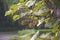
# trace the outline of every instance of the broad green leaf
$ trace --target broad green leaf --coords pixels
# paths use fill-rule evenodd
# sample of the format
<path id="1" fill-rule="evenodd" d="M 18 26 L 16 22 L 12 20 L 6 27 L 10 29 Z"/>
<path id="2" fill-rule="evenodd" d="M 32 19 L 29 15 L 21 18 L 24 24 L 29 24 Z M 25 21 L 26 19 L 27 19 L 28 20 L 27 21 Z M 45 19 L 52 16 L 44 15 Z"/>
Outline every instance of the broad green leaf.
<path id="1" fill-rule="evenodd" d="M 20 4 L 20 8 L 25 6 L 25 2 Z"/>
<path id="2" fill-rule="evenodd" d="M 13 18 L 14 22 L 15 21 L 21 18 L 20 15 L 14 15 Z"/>
<path id="3" fill-rule="evenodd" d="M 26 6 L 25 5 L 25 1 L 23 0 L 19 0 L 21 4 L 20 7 Z"/>
<path id="4" fill-rule="evenodd" d="M 6 10 L 5 16 L 9 15 L 13 15 L 18 9 L 18 7 L 15 3 L 15 5 L 11 5 L 9 9 L 11 10 L 7 11 Z"/>
<path id="5" fill-rule="evenodd" d="M 35 16 L 30 16 L 31 19 L 35 18 L 33 17 Z"/>
<path id="6" fill-rule="evenodd" d="M 7 11 L 6 10 L 5 16 L 7 16 L 13 14 L 13 11 L 11 10 Z"/>
<path id="7" fill-rule="evenodd" d="M 46 15 L 50 14 L 50 12 L 51 10 L 45 5 L 47 4 L 43 5 L 39 10 L 40 14 L 40 16 L 48 16 Z"/>
<path id="8" fill-rule="evenodd" d="M 52 30 L 53 33 L 56 33 L 58 30 L 59 25 L 57 23 Z"/>
<path id="9" fill-rule="evenodd" d="M 12 15 L 17 11 L 15 10 L 8 10 L 10 11 L 6 11 L 5 16 Z"/>
<path id="10" fill-rule="evenodd" d="M 29 0 L 26 4 L 26 6 L 30 7 L 35 4 L 36 0 Z"/>
<path id="11" fill-rule="evenodd" d="M 42 10 L 42 13 L 41 11 L 40 16 L 47 16 L 50 12 L 50 10 L 46 9 L 47 10 Z"/>
<path id="12" fill-rule="evenodd" d="M 27 10 L 28 12 L 29 8 L 30 7 L 25 6 L 25 10 Z"/>
<path id="13" fill-rule="evenodd" d="M 18 10 L 18 6 L 15 4 L 16 5 L 12 5 L 11 4 L 10 9 L 13 10 L 17 11 Z"/>
<path id="14" fill-rule="evenodd" d="M 24 2 L 25 3 L 20 3 L 25 6 L 26 3 Z"/>
<path id="15" fill-rule="evenodd" d="M 37 20 L 39 18 L 35 16 L 34 15 L 34 20 Z"/>
<path id="16" fill-rule="evenodd" d="M 28 0 L 23 1 L 25 0 L 19 0 L 21 4 L 20 7 L 26 6 L 25 5 Z"/>
<path id="17" fill-rule="evenodd" d="M 18 5 L 14 4 L 16 5 L 11 5 L 10 8 L 13 12 L 11 13 L 14 14 L 17 10 L 18 12 Z"/>
<path id="18" fill-rule="evenodd" d="M 50 21 L 51 18 L 49 17 L 50 18 L 46 18 L 45 21 L 46 23 Z"/>
<path id="19" fill-rule="evenodd" d="M 43 6 L 45 3 L 42 1 L 38 1 L 40 2 L 36 3 L 34 9 L 33 7 L 33 12 L 37 12 L 41 6 Z"/>
<path id="20" fill-rule="evenodd" d="M 54 37 L 53 40 L 58 40 L 58 37 Z"/>
<path id="21" fill-rule="evenodd" d="M 45 5 L 47 4 L 45 4 L 41 6 L 37 12 L 33 12 L 34 15 L 41 16 L 45 16 L 49 15 L 51 10 Z M 35 8 L 35 10 L 36 10 L 36 9 Z"/>
<path id="22" fill-rule="evenodd" d="M 28 30 L 22 30 L 18 31 L 18 35 L 22 36 L 27 34 L 34 33 L 38 30 L 30 29 L 26 29 Z"/>
<path id="23" fill-rule="evenodd" d="M 24 0 L 18 0 L 21 2 L 19 3 L 24 3 Z"/>

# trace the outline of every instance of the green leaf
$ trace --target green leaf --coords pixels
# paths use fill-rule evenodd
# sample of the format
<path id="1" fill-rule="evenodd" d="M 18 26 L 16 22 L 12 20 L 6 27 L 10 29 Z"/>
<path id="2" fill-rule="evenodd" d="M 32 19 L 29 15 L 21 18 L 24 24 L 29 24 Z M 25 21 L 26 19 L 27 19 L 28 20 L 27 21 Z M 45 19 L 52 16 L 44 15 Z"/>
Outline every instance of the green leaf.
<path id="1" fill-rule="evenodd" d="M 58 37 L 54 37 L 53 40 L 58 40 Z"/>
<path id="2" fill-rule="evenodd" d="M 52 30 L 53 33 L 56 33 L 58 30 L 59 25 L 57 23 Z"/>
<path id="3" fill-rule="evenodd" d="M 22 2 L 20 6 L 22 6 L 20 7 L 25 6 L 25 1 L 23 4 Z"/>
<path id="4" fill-rule="evenodd" d="M 18 10 L 18 6 L 15 4 L 16 5 L 11 5 L 9 9 L 11 10 L 7 11 L 6 10 L 5 16 L 12 15 Z"/>
<path id="5" fill-rule="evenodd" d="M 21 2 L 19 3 L 24 3 L 24 0 L 18 0 Z"/>
<path id="6" fill-rule="evenodd" d="M 5 16 L 7 16 L 13 14 L 13 11 L 11 10 L 7 11 L 6 10 Z"/>
<path id="7" fill-rule="evenodd" d="M 50 18 L 46 18 L 45 21 L 47 24 L 49 22 L 51 18 L 49 17 Z"/>
<path id="8" fill-rule="evenodd" d="M 38 20 L 38 17 L 34 16 L 34 20 Z"/>
<path id="9" fill-rule="evenodd" d="M 15 21 L 21 18 L 20 15 L 14 15 L 13 18 L 14 22 Z"/>
<path id="10" fill-rule="evenodd" d="M 10 11 L 6 11 L 5 16 L 12 15 L 17 11 L 15 10 L 8 10 Z"/>
<path id="11" fill-rule="evenodd" d="M 15 4 L 13 5 L 12 6 L 11 4 L 10 9 L 13 10 L 17 11 L 18 10 L 18 6 Z"/>
<path id="12" fill-rule="evenodd" d="M 18 35 L 21 36 L 32 33 L 34 33 L 38 30 L 30 29 L 26 29 L 28 30 L 22 30 L 18 31 Z"/>
<path id="13" fill-rule="evenodd" d="M 40 1 L 36 3 L 34 9 L 33 7 L 33 12 L 37 12 L 39 8 L 45 4 L 45 2 L 41 1 Z"/>
<path id="14" fill-rule="evenodd" d="M 25 10 L 27 10 L 28 12 L 29 8 L 30 7 L 25 6 Z"/>
<path id="15" fill-rule="evenodd" d="M 48 9 L 44 10 L 42 10 L 42 13 L 41 11 L 40 16 L 47 16 L 50 12 L 50 10 Z"/>

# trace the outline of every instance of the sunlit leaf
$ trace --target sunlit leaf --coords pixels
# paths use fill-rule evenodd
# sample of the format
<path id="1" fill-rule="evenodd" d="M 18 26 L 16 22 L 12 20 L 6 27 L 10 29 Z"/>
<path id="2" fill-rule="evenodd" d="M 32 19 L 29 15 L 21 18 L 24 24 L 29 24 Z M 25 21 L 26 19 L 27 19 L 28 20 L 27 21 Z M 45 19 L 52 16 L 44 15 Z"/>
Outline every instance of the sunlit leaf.
<path id="1" fill-rule="evenodd" d="M 18 6 L 15 4 L 16 5 L 11 5 L 10 8 L 12 10 L 16 10 L 17 11 L 18 10 Z"/>
<path id="2" fill-rule="evenodd" d="M 13 14 L 13 11 L 11 10 L 7 11 L 6 10 L 5 16 L 7 16 Z"/>
<path id="3" fill-rule="evenodd" d="M 39 1 L 35 0 L 18 0 L 21 1 L 17 4 L 14 4 L 10 6 L 9 11 L 6 11 L 5 16 L 11 15 L 12 19 L 15 21 L 21 19 L 19 18 L 23 19 L 19 21 L 21 21 L 21 25 L 25 26 L 24 27 L 28 25 L 30 28 L 34 28 L 35 26 L 39 28 L 41 28 L 41 26 L 40 25 L 46 26 L 44 27 L 46 28 L 53 28 L 52 31 L 54 33 L 59 30 L 58 29 L 59 26 L 57 20 L 58 19 L 52 18 L 54 16 L 51 15 L 51 18 L 50 16 L 50 12 L 52 14 L 53 12 L 55 10 L 50 10 L 50 9 L 45 2 L 45 0 L 37 0 Z M 26 20 L 24 20 L 25 17 Z M 48 15 L 48 19 L 47 17 Z M 28 19 L 28 20 L 27 21 L 27 19 Z M 45 22 L 45 23 L 44 24 L 44 22 Z"/>
<path id="4" fill-rule="evenodd" d="M 36 0 L 29 0 L 26 4 L 26 6 L 30 7 L 35 4 Z"/>
<path id="5" fill-rule="evenodd" d="M 22 2 L 23 4 L 24 0 L 19 0 L 21 4 Z"/>
<path id="6" fill-rule="evenodd" d="M 50 12 L 51 10 L 45 5 L 44 5 L 40 8 L 39 13 L 40 11 L 40 16 L 46 16 L 51 13 Z"/>
<path id="7" fill-rule="evenodd" d="M 15 21 L 21 18 L 20 15 L 14 15 L 13 18 L 14 22 Z"/>
<path id="8" fill-rule="evenodd" d="M 42 1 L 38 1 L 40 2 L 36 3 L 34 9 L 33 7 L 33 12 L 37 12 L 41 6 L 43 6 L 45 3 Z"/>

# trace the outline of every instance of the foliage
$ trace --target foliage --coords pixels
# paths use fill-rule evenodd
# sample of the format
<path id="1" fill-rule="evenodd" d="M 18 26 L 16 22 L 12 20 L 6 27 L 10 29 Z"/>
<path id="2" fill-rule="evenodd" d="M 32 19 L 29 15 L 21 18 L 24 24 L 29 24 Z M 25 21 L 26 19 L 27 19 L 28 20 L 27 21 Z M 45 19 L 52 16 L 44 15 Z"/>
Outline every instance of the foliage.
<path id="1" fill-rule="evenodd" d="M 58 40 L 58 37 L 54 37 L 53 40 Z"/>
<path id="2" fill-rule="evenodd" d="M 20 17 L 19 15 L 14 15 L 13 18 L 14 21 L 18 20 Z"/>
<path id="3" fill-rule="evenodd" d="M 58 22 L 56 17 L 54 16 L 53 15 L 54 12 L 52 12 L 52 10 L 55 11 L 52 9 L 50 9 L 45 2 L 45 0 L 29 0 L 23 1 L 25 0 L 18 0 L 21 1 L 17 4 L 15 4 L 10 6 L 9 11 L 6 11 L 5 16 L 12 16 L 12 19 L 15 21 L 20 19 L 24 19 L 21 21 L 21 24 L 22 26 L 29 25 L 30 28 L 34 28 L 37 27 L 35 28 L 42 27 L 39 25 L 43 24 L 44 21 L 45 23 L 44 27 L 47 28 L 52 28 L 52 32 L 55 33 L 58 31 L 58 26 L 59 28 Z M 35 33 L 35 30 L 31 31 L 33 30 L 23 30 L 18 32 L 19 35 L 23 35 L 29 33 L 30 33 L 30 31 L 33 33 Z"/>
<path id="4" fill-rule="evenodd" d="M 45 19 L 46 25 L 45 23 L 45 27 L 51 28 L 55 26 L 55 25 L 59 23 L 57 22 L 56 18 L 52 17 L 50 18 Z"/>
<path id="5" fill-rule="evenodd" d="M 47 4 L 45 3 L 45 0 L 39 1 L 39 2 L 36 2 L 37 0 L 35 0 L 36 3 L 35 3 L 35 5 L 34 4 L 32 5 L 33 9 L 32 8 L 31 9 L 29 9 L 30 7 L 28 7 L 28 5 L 24 5 L 27 4 L 27 2 L 30 2 L 28 0 L 24 1 L 24 0 L 19 0 L 21 2 L 17 4 L 15 4 L 10 6 L 9 11 L 6 11 L 5 16 L 12 15 L 12 18 L 15 21 L 21 18 L 24 18 L 26 15 L 29 20 L 26 20 L 26 17 L 25 20 L 22 21 L 21 23 L 22 25 L 27 25 L 28 24 L 30 28 L 37 25 L 38 24 L 38 20 L 41 20 L 42 18 L 44 18 L 43 20 L 46 22 L 45 27 L 51 28 L 54 27 L 53 30 L 55 30 L 55 27 L 54 26 L 56 22 L 55 21 L 56 21 L 56 18 L 55 17 L 52 17 L 50 16 L 50 17 L 48 17 L 50 14 L 51 13 L 51 9 L 50 9 L 47 7 Z M 58 27 L 56 26 L 56 29 L 58 29 Z M 25 10 L 25 9 L 29 9 L 29 10 Z M 19 13 L 18 11 L 20 11 Z M 45 17 L 47 17 L 46 19 Z M 16 11 L 17 11 L 17 14 Z M 30 12 L 30 11 L 32 11 Z M 37 15 L 37 14 L 39 14 Z M 30 5 L 30 4 L 29 4 Z M 34 5 L 34 6 L 33 5 Z M 42 22 L 42 21 L 41 22 Z"/>
<path id="6" fill-rule="evenodd" d="M 57 23 L 52 30 L 53 33 L 56 33 L 58 30 L 59 25 Z"/>
<path id="7" fill-rule="evenodd" d="M 32 32 L 31 34 L 28 34 L 21 36 L 18 37 L 18 40 L 31 40 L 29 39 L 33 36 Z"/>
<path id="8" fill-rule="evenodd" d="M 18 35 L 23 36 L 21 35 L 32 34 L 30 33 L 34 34 L 37 30 L 31 30 L 27 29 L 29 30 L 24 30 L 18 31 Z"/>

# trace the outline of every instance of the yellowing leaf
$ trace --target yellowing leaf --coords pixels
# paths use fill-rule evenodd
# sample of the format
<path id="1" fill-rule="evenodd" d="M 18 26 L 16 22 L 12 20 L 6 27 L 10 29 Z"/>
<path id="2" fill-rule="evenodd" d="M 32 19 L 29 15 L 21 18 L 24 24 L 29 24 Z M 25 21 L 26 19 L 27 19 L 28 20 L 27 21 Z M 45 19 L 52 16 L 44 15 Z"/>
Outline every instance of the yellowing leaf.
<path id="1" fill-rule="evenodd" d="M 14 21 L 18 20 L 20 17 L 21 19 L 20 15 L 14 15 L 13 18 Z"/>

